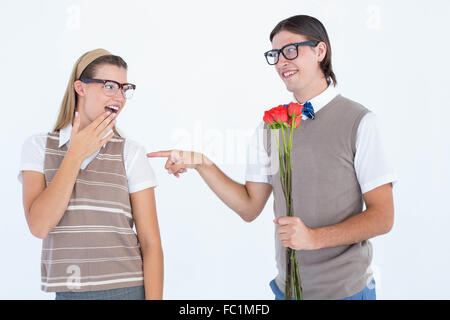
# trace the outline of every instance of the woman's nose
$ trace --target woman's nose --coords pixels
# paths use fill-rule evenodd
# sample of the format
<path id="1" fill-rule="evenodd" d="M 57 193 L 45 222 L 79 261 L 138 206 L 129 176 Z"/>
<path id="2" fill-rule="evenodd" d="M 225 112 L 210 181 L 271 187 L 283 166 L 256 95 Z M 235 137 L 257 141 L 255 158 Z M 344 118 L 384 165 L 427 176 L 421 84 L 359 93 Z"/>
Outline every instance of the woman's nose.
<path id="1" fill-rule="evenodd" d="M 121 100 L 119 101 L 125 101 L 126 99 L 125 94 L 122 88 L 119 88 L 116 93 L 114 97 L 114 98 L 119 99 Z"/>

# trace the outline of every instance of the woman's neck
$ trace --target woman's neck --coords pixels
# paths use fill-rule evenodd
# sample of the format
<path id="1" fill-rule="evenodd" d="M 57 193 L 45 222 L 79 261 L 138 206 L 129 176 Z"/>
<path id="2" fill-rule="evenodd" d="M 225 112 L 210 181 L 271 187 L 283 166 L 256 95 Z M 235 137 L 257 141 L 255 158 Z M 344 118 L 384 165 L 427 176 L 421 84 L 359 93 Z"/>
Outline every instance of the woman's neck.
<path id="1" fill-rule="evenodd" d="M 84 111 L 83 105 L 80 103 L 79 102 L 76 108 L 76 109 L 79 114 L 80 118 L 80 122 L 79 131 L 83 130 L 84 128 L 88 126 L 91 122 Z"/>

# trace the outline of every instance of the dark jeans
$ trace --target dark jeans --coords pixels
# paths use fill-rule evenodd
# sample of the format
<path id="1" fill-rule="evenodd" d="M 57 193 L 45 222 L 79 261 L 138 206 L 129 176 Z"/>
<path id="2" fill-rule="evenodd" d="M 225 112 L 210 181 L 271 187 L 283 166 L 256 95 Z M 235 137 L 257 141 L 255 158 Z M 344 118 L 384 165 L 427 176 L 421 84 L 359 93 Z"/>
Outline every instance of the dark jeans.
<path id="1" fill-rule="evenodd" d="M 128 287 L 115 289 L 95 291 L 77 292 L 56 292 L 56 296 L 55 300 L 145 300 L 145 293 L 144 286 L 136 286 L 134 287 Z"/>
<path id="2" fill-rule="evenodd" d="M 376 300 L 375 280 L 372 278 L 371 282 L 362 290 L 359 292 L 349 297 L 344 298 L 339 300 Z M 282 292 L 276 284 L 275 280 L 270 281 L 270 286 L 275 296 L 275 300 L 284 300 L 284 292 Z"/>

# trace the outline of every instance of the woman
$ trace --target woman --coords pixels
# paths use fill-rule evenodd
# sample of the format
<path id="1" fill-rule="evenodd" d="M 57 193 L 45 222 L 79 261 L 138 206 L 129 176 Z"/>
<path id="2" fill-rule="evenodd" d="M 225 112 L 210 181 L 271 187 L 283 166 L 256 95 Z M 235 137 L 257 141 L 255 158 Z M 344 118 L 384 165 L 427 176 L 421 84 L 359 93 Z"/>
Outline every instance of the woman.
<path id="1" fill-rule="evenodd" d="M 393 171 L 382 148 L 374 114 L 361 105 L 340 95 L 336 88 L 336 78 L 332 67 L 330 42 L 324 26 L 318 19 L 309 16 L 297 15 L 286 19 L 277 24 L 270 35 L 271 49 L 265 53 L 267 63 L 272 66 L 292 96 L 292 101 L 304 105 L 301 129 L 294 131 L 292 154 L 292 177 L 293 217 L 286 217 L 285 202 L 278 171 L 272 173 L 271 164 L 278 161 L 275 153 L 270 150 L 271 135 L 262 122 L 249 147 L 249 154 L 260 156 L 257 164 L 248 161 L 245 184 L 238 183 L 228 177 L 202 154 L 174 150 L 149 153 L 147 157 L 168 157 L 165 168 L 177 177 L 188 168 L 195 168 L 210 187 L 222 200 L 244 220 L 250 222 L 258 217 L 273 190 L 276 231 L 276 258 L 278 273 L 270 285 L 276 299 L 284 299 L 285 269 L 285 246 L 297 250 L 304 299 L 376 299 L 375 285 L 371 271 L 372 247 L 368 239 L 389 232 L 392 227 L 394 214 L 392 191 L 392 183 L 395 179 Z M 262 111 L 254 117 L 262 118 Z M 363 211 L 363 201 L 367 207 Z"/>
<path id="2" fill-rule="evenodd" d="M 43 240 L 41 268 L 42 277 L 41 289 L 46 292 L 56 292 L 56 299 L 162 299 L 163 285 L 163 255 L 156 212 L 154 189 L 156 185 L 155 175 L 145 156 L 144 150 L 134 141 L 121 137 L 115 127 L 116 120 L 135 89 L 135 85 L 127 83 L 127 65 L 123 59 L 101 48 L 86 53 L 75 63 L 53 132 L 34 135 L 27 140 L 23 147 L 19 178 L 23 184 L 23 201 L 26 219 L 31 233 Z M 137 234 L 132 230 L 135 223 Z"/>

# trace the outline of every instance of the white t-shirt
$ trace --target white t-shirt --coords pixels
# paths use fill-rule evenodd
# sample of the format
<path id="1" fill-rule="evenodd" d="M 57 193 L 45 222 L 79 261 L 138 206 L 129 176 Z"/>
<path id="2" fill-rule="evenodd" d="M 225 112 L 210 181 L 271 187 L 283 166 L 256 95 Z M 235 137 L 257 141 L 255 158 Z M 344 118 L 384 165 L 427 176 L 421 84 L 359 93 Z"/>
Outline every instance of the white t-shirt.
<path id="1" fill-rule="evenodd" d="M 157 186 L 156 176 L 146 156 L 146 153 L 143 147 L 133 140 L 125 139 L 124 148 L 124 160 L 126 175 L 128 183 L 129 193 L 133 193 L 148 188 Z M 24 143 L 22 149 L 18 178 L 22 183 L 22 170 L 36 171 L 44 174 L 44 169 L 45 149 L 47 137 L 47 133 L 39 133 L 28 138 Z M 73 125 L 70 125 L 60 130 L 60 138 L 59 147 L 70 142 L 70 136 Z M 82 162 L 81 169 L 83 169 L 98 155 L 99 150 Z"/>
<path id="2" fill-rule="evenodd" d="M 356 144 L 356 152 L 354 160 L 354 168 L 363 194 L 382 185 L 392 182 L 394 184 L 397 179 L 393 168 L 383 147 L 377 124 L 377 116 L 372 112 L 368 112 L 361 120 L 357 131 Z M 264 122 L 261 122 L 252 136 L 247 153 L 246 181 L 255 182 L 272 183 L 270 159 L 264 147 Z M 327 89 L 310 101 L 316 113 L 318 111 L 338 95 L 338 92 L 334 86 L 330 85 Z M 314 121 L 303 115 L 302 121 Z M 294 101 L 296 102 L 295 96 Z"/>

